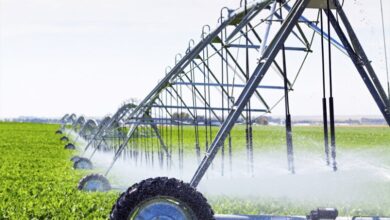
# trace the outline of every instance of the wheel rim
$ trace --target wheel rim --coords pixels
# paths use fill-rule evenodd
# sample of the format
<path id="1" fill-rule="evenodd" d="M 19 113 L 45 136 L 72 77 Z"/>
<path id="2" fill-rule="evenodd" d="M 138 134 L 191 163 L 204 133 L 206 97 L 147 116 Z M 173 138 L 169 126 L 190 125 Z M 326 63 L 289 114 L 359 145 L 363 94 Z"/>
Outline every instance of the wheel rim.
<path id="1" fill-rule="evenodd" d="M 82 160 L 80 162 L 80 160 L 76 162 L 76 168 L 81 169 L 91 169 L 91 165 L 86 161 Z"/>
<path id="2" fill-rule="evenodd" d="M 195 216 L 189 208 L 185 205 L 173 198 L 167 197 L 157 197 L 159 198 L 154 198 L 143 203 L 136 207 L 134 211 L 130 215 L 128 219 L 131 220 L 137 220 L 141 219 L 146 220 L 181 220 L 185 219 L 191 220 L 195 220 Z"/>
<path id="3" fill-rule="evenodd" d="M 102 181 L 97 179 L 92 179 L 94 180 L 90 180 L 86 182 L 83 188 L 83 190 L 88 191 L 104 191 L 105 189 L 104 185 L 105 185 Z"/>
<path id="4" fill-rule="evenodd" d="M 73 156 L 71 159 L 71 161 L 75 161 L 80 159 L 80 157 L 78 156 Z"/>
<path id="5" fill-rule="evenodd" d="M 75 149 L 75 146 L 72 144 L 67 144 L 66 147 L 68 149 Z"/>

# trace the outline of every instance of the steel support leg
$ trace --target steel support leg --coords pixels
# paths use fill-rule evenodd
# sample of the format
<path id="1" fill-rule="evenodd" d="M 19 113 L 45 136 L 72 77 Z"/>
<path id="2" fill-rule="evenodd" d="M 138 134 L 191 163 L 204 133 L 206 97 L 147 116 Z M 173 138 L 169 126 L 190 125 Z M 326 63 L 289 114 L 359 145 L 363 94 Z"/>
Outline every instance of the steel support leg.
<path id="1" fill-rule="evenodd" d="M 354 51 L 346 36 L 340 26 L 335 17 L 331 11 L 325 10 L 325 12 L 329 18 L 332 25 L 335 31 L 344 45 L 349 55 L 357 70 L 361 76 L 364 82 L 375 101 L 380 110 L 388 124 L 390 125 L 390 115 L 389 110 L 385 103 L 381 97 L 372 80 L 369 76 L 364 68 L 365 65 L 367 68 L 367 63 L 362 62 L 359 51 Z M 340 10 L 340 17 L 344 23 L 346 17 L 342 16 L 341 9 Z M 351 39 L 351 41 L 358 41 L 356 37 L 355 39 Z"/>
<path id="2" fill-rule="evenodd" d="M 348 53 L 355 65 L 374 99 L 388 124 L 390 127 L 390 113 L 388 104 L 388 98 L 384 90 L 377 77 L 375 72 L 354 31 L 345 13 L 337 0 L 333 0 L 337 8 L 340 19 L 344 25 L 347 32 L 350 38 L 351 42 L 350 44 L 347 38 L 339 25 L 339 23 L 331 12 L 327 10 L 325 10 L 331 22 L 333 27 L 344 45 Z M 365 67 L 367 71 L 363 68 Z"/>

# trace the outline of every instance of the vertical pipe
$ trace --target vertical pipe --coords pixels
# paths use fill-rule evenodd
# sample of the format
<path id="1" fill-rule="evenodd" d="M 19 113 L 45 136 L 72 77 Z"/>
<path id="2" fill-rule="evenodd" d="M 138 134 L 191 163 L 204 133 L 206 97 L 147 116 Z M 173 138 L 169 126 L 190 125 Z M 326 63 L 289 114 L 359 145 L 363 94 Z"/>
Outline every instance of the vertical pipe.
<path id="1" fill-rule="evenodd" d="M 326 89 L 325 67 L 325 61 L 324 46 L 324 42 L 323 21 L 323 11 L 324 10 L 320 9 L 321 30 L 321 43 L 322 63 L 322 82 L 323 96 L 322 100 L 323 114 L 323 123 L 324 135 L 324 139 L 325 157 L 326 163 L 329 167 L 330 164 L 329 155 L 329 140 L 328 127 L 327 110 Z"/>
<path id="2" fill-rule="evenodd" d="M 331 43 L 332 42 L 328 41 L 328 45 L 329 73 L 329 83 L 330 95 L 329 99 L 330 121 L 330 125 L 331 145 L 331 150 L 332 162 L 333 170 L 337 172 L 336 153 L 336 144 L 335 129 L 334 108 L 333 90 L 332 75 L 332 62 Z M 327 21 L 328 29 L 328 35 L 331 39 L 330 21 L 329 17 Z M 327 0 L 327 10 L 330 10 L 330 7 L 329 0 Z"/>
<path id="3" fill-rule="evenodd" d="M 154 167 L 154 140 L 153 133 L 151 128 L 149 128 L 150 140 L 151 144 L 150 148 L 151 146 L 151 163 L 153 169 Z M 153 123 L 152 121 L 149 123 Z"/>
<path id="4" fill-rule="evenodd" d="M 204 64 L 203 65 L 203 78 L 205 86 L 204 87 L 204 95 L 205 99 L 204 106 L 204 118 L 205 136 L 205 150 L 207 153 L 208 149 L 208 123 L 207 106 L 206 101 L 208 97 L 207 94 L 207 85 L 206 87 L 207 79 L 206 68 Z M 205 60 L 205 50 L 203 50 L 202 53 L 202 60 Z M 204 30 L 202 34 L 203 40 L 205 36 L 204 37 L 204 33 L 205 35 Z"/>
<path id="5" fill-rule="evenodd" d="M 198 163 L 199 164 L 201 159 L 200 156 L 199 136 L 198 117 L 198 111 L 196 108 L 194 111 L 195 118 L 194 119 L 195 143 L 195 150 Z M 192 96 L 193 106 L 197 107 L 197 99 L 196 95 L 195 86 L 192 86 Z M 190 70 L 191 68 L 190 74 L 190 78 L 191 82 L 196 82 L 196 80 L 193 67 L 193 63 L 191 61 L 190 66 Z"/>
<path id="6" fill-rule="evenodd" d="M 170 129 L 169 133 L 170 135 L 169 139 L 170 137 L 170 155 L 172 155 L 173 149 L 173 127 L 175 124 L 173 119 L 171 119 Z M 172 167 L 172 162 L 168 160 L 167 159 L 167 163 L 169 167 L 170 170 Z M 170 96 L 170 104 L 172 107 L 173 103 L 173 96 Z"/>
<path id="7" fill-rule="evenodd" d="M 228 137 L 228 145 L 229 163 L 229 170 L 231 176 L 232 174 L 232 156 L 233 158 L 232 151 L 232 142 L 231 133 L 229 130 Z M 229 84 L 229 60 L 228 51 L 229 50 L 225 49 L 225 63 L 226 72 L 227 84 Z M 232 87 L 232 91 L 231 89 L 230 92 L 228 88 L 227 102 L 228 108 L 230 112 L 231 107 L 231 103 L 230 101 L 233 96 L 233 88 L 235 87 Z M 227 38 L 227 32 L 225 27 L 224 34 Z M 234 81 L 233 79 L 232 85 L 234 85 Z M 225 120 L 224 118 L 223 123 Z M 232 103 L 234 103 L 233 101 Z"/>
<path id="8" fill-rule="evenodd" d="M 288 80 L 287 70 L 286 55 L 285 45 L 283 43 L 282 48 L 282 59 L 283 67 L 284 85 L 285 105 L 285 114 L 286 119 L 285 123 L 286 135 L 287 155 L 288 165 L 288 169 L 291 173 L 295 174 L 294 157 L 293 149 L 292 132 L 292 128 L 290 110 L 289 101 Z M 282 9 L 280 9 L 280 15 L 283 20 L 283 18 Z"/>
<path id="9" fill-rule="evenodd" d="M 329 167 L 330 164 L 329 153 L 329 136 L 328 131 L 329 131 L 328 127 L 327 110 L 327 101 L 325 97 L 323 99 L 322 97 L 323 115 L 323 123 L 324 135 L 324 139 L 325 155 L 326 163 Z"/>
<path id="10" fill-rule="evenodd" d="M 249 173 L 253 176 L 254 172 L 253 155 L 253 142 L 252 131 L 251 110 L 251 105 L 250 100 L 249 100 L 246 106 L 246 131 L 245 129 L 246 135 L 247 156 L 247 157 L 249 164 L 248 169 Z M 245 54 L 246 70 L 246 74 L 247 82 L 250 77 L 249 74 L 250 69 L 249 58 L 249 48 L 248 29 L 248 25 L 246 25 L 245 28 L 245 35 L 246 43 Z M 245 0 L 245 14 L 247 14 L 247 0 Z"/>
<path id="11" fill-rule="evenodd" d="M 224 47 L 223 43 L 221 43 L 221 80 L 222 86 L 225 82 L 224 71 L 224 54 L 227 52 L 225 51 L 224 53 Z M 221 149 L 221 176 L 224 176 L 224 171 L 225 153 L 225 142 L 223 142 Z M 225 118 L 225 109 L 224 111 L 225 105 L 225 94 L 222 90 L 221 94 L 222 116 L 222 123 L 224 122 Z M 225 42 L 224 41 L 224 32 L 226 29 L 225 27 L 225 29 L 221 31 L 221 42 Z M 223 18 L 222 11 L 221 12 L 220 21 L 222 24 Z"/>
<path id="12" fill-rule="evenodd" d="M 181 145 L 181 165 L 183 171 L 184 168 L 184 115 L 182 115 L 187 112 L 185 112 L 183 113 L 183 102 L 181 102 L 181 113 L 182 117 L 181 124 L 181 139 L 180 137 Z M 180 88 L 180 95 L 182 98 L 183 94 L 182 89 L 183 89 L 181 85 Z"/>
<path id="13" fill-rule="evenodd" d="M 208 109 L 208 121 L 209 131 L 209 135 L 208 139 L 211 141 L 213 140 L 212 123 L 212 119 L 211 102 L 211 84 L 210 75 L 212 74 L 209 68 L 205 68 L 207 69 L 207 103 L 210 103 L 210 107 Z M 205 67 L 209 67 L 209 50 L 207 45 L 205 48 L 205 55 L 206 53 L 205 60 L 205 64 L 204 62 Z M 212 163 L 211 165 L 213 169 L 214 168 L 214 164 Z"/>
<path id="14" fill-rule="evenodd" d="M 175 102 L 176 110 L 176 114 L 175 119 L 177 122 L 177 127 L 176 125 L 177 133 L 177 142 L 176 140 L 177 147 L 177 151 L 179 168 L 180 176 L 182 176 L 182 172 L 183 172 L 181 165 L 182 161 L 181 154 L 181 139 L 180 141 L 181 135 L 181 119 L 182 115 L 181 114 L 181 110 L 179 107 L 179 96 L 176 96 Z M 179 91 L 178 86 L 179 85 L 176 85 L 174 86 L 176 91 Z"/>
<path id="15" fill-rule="evenodd" d="M 293 174 L 295 173 L 294 158 L 293 150 L 292 133 L 291 116 L 290 114 L 286 114 L 286 137 L 288 156 L 288 167 L 289 171 Z"/>
<path id="16" fill-rule="evenodd" d="M 163 156 L 162 147 L 161 143 L 159 143 L 158 154 L 159 159 L 159 163 L 160 169 L 163 169 Z M 167 149 L 168 147 L 168 145 L 166 135 L 166 126 L 168 125 L 160 125 L 160 129 L 162 134 L 161 133 L 161 138 L 164 139 L 167 144 L 166 145 Z M 160 107 L 160 118 L 165 118 L 167 117 L 164 117 L 164 113 L 162 109 Z M 164 119 L 163 122 L 167 122 L 166 119 Z M 168 148 L 167 151 L 169 151 Z M 167 103 L 166 101 L 165 103 Z M 165 114 L 167 114 L 166 112 Z"/>

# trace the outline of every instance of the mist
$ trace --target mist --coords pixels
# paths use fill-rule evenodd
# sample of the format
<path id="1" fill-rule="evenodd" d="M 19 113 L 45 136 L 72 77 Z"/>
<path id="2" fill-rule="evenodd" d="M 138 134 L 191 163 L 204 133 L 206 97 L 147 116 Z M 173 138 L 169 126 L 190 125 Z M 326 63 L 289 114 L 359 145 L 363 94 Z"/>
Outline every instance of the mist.
<path id="1" fill-rule="evenodd" d="M 225 151 L 225 163 L 222 162 L 220 151 L 200 183 L 197 189 L 208 197 L 229 197 L 237 199 L 273 199 L 285 201 L 295 201 L 316 202 L 321 201 L 325 204 L 335 204 L 346 203 L 350 204 L 379 203 L 383 197 L 383 190 L 390 190 L 390 167 L 388 157 L 390 151 L 380 147 L 373 147 L 363 150 L 352 150 L 340 148 L 337 152 L 337 159 L 338 171 L 334 172 L 331 166 L 326 166 L 323 154 L 299 150 L 295 152 L 295 174 L 291 174 L 287 168 L 287 160 L 285 152 L 265 150 L 263 151 L 257 150 L 254 156 L 254 165 L 253 174 L 251 174 L 246 152 L 233 152 L 232 165 L 230 167 L 229 158 Z M 174 177 L 189 183 L 198 165 L 198 158 L 194 155 L 186 155 L 184 159 L 184 169 L 180 171 L 177 154 L 173 152 L 171 169 L 159 166 L 157 155 L 155 155 L 152 163 L 151 155 L 148 164 L 144 157 L 139 156 L 137 163 L 134 159 L 119 157 L 108 176 L 114 188 L 121 190 L 125 190 L 135 183 L 147 178 L 163 176 Z M 104 173 L 114 158 L 114 153 L 97 151 L 91 159 L 95 168 L 94 172 Z M 85 153 L 84 157 L 89 157 L 93 151 L 92 147 Z M 222 175 L 222 163 L 225 169 Z"/>

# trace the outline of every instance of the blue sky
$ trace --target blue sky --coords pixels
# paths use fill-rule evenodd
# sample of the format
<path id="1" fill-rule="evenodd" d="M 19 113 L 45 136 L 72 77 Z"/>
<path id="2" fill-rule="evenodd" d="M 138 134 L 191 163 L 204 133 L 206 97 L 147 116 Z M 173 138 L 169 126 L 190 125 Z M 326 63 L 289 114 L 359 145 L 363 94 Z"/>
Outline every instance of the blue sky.
<path id="1" fill-rule="evenodd" d="M 209 24 L 215 27 L 221 7 L 238 8 L 239 0 L 169 0 L 147 1 L 121 0 L 0 0 L 0 118 L 24 116 L 58 117 L 70 112 L 92 116 L 101 116 L 115 111 L 119 105 L 130 98 L 142 99 L 164 75 L 166 66 L 173 65 L 175 53 L 184 52 L 190 38 L 199 39 L 202 25 Z M 380 114 L 365 87 L 347 58 L 335 53 L 335 85 L 336 111 L 337 115 L 376 115 Z M 381 79 L 385 83 L 385 69 L 379 12 L 379 0 L 370 1 L 354 0 L 345 2 L 345 9 Z M 291 96 L 292 104 L 292 114 L 297 115 L 321 115 L 321 91 L 317 91 L 319 75 L 314 76 L 310 68 L 317 65 L 313 60 L 304 71 L 300 80 Z M 386 35 L 390 37 L 390 2 L 384 0 L 386 17 Z M 274 114 L 283 114 L 283 107 L 275 109 Z M 308 103 L 319 103 L 314 105 Z"/>

